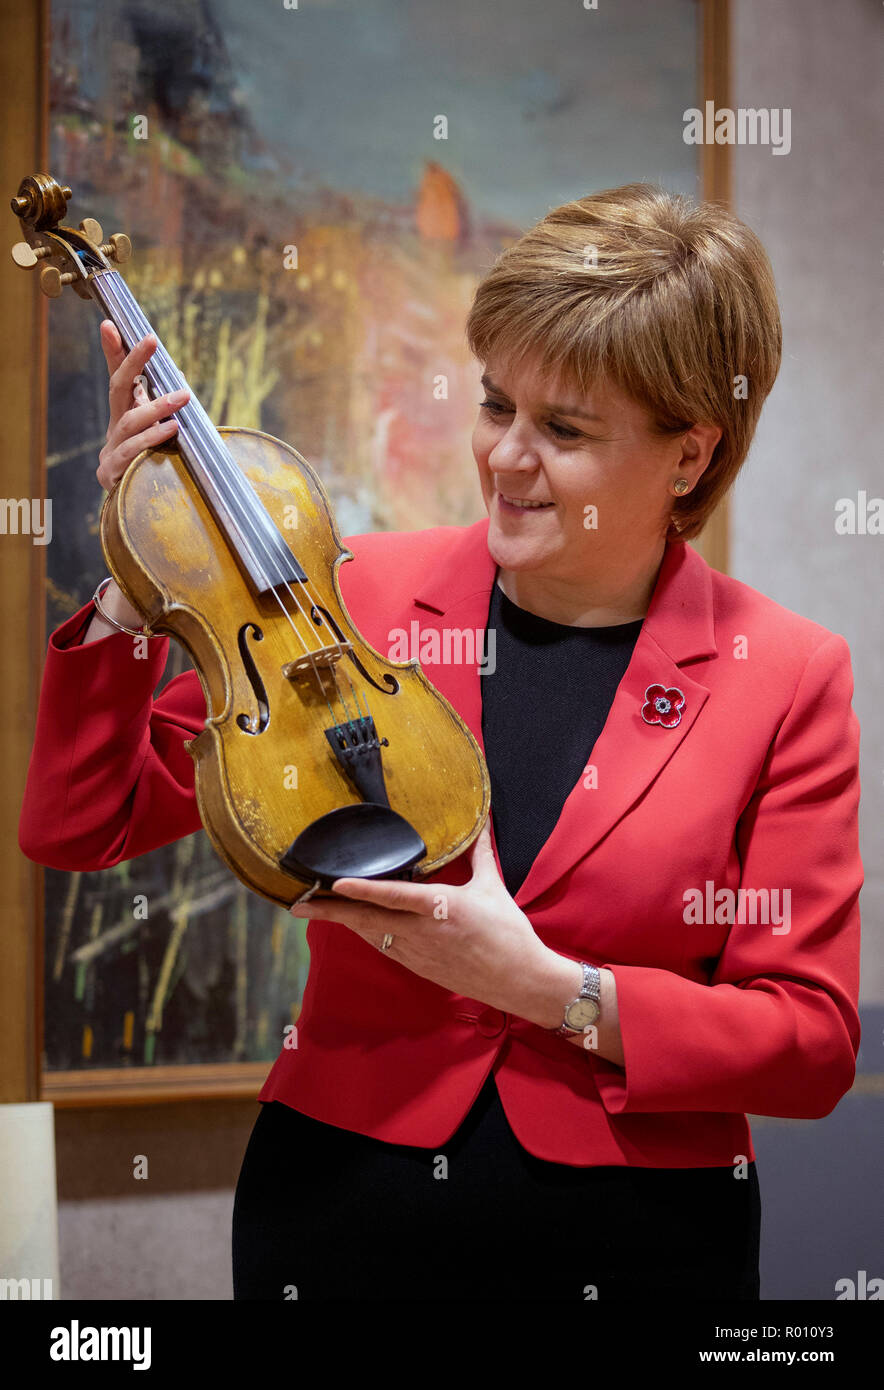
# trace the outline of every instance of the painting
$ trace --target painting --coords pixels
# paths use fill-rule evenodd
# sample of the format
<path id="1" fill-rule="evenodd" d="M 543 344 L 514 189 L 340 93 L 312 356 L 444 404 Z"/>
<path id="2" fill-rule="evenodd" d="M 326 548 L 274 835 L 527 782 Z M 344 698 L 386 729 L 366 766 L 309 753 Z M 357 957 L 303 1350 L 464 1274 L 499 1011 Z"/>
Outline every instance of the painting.
<path id="1" fill-rule="evenodd" d="M 256 427 L 293 444 L 315 467 L 330 495 L 342 535 L 471 523 L 484 513 L 470 446 L 481 371 L 468 355 L 463 325 L 476 285 L 499 251 L 556 204 L 617 183 L 648 179 L 689 194 L 699 193 L 699 155 L 682 139 L 682 113 L 698 100 L 698 9 L 693 0 L 581 4 L 566 0 L 458 0 L 402 6 L 394 0 L 283 0 L 261 7 L 230 0 L 52 0 L 49 57 L 49 172 L 73 189 L 70 221 L 96 217 L 105 233 L 126 232 L 135 251 L 122 272 L 154 328 L 216 424 Z M 100 873 L 46 872 L 44 900 L 44 1094 L 89 1099 L 91 1077 L 112 1097 L 116 1079 L 153 1099 L 152 1078 L 207 1069 L 248 1067 L 252 1079 L 271 1063 L 298 1014 L 309 962 L 304 922 L 248 892 L 222 864 L 202 833 Z M 106 571 L 97 534 L 103 494 L 94 476 L 107 425 L 107 371 L 98 338 L 98 310 L 67 294 L 50 306 L 47 483 L 57 524 L 46 558 L 45 605 L 49 632 L 83 605 Z M 172 642 L 164 683 L 188 666 L 188 656 Z"/>

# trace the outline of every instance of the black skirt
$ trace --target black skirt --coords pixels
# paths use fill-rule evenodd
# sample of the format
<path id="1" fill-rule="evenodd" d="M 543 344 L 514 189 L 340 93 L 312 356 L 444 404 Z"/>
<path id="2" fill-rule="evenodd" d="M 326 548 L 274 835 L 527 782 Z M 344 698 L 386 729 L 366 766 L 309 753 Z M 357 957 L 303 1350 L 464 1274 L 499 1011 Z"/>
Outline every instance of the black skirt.
<path id="1" fill-rule="evenodd" d="M 524 1150 L 510 1129 L 491 1072 L 474 1105 L 454 1136 L 437 1150 L 392 1144 L 326 1124 L 278 1102 L 264 1103 L 248 1143 L 236 1191 L 233 1216 L 233 1281 L 236 1300 L 335 1299 L 456 1299 L 607 1300 L 646 1297 L 755 1300 L 759 1298 L 760 1193 L 754 1162 L 741 1180 L 730 1167 L 667 1169 L 608 1166 L 578 1167 L 541 1160 Z"/>

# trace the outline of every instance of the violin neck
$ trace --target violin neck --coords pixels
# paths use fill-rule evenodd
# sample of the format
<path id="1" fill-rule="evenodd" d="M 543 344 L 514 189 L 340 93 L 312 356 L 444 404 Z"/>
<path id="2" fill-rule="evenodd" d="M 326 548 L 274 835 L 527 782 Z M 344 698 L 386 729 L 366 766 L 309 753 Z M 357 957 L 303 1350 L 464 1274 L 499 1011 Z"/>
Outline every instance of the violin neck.
<path id="1" fill-rule="evenodd" d="M 235 462 L 207 413 L 191 390 L 191 399 L 175 412 L 179 427 L 175 442 L 189 473 L 203 496 L 240 566 L 256 593 L 266 593 L 307 578 L 252 487 Z M 158 345 L 143 370 L 153 396 L 190 388 L 118 271 L 99 271 L 90 277 L 89 286 L 93 296 L 116 327 L 127 352 L 148 334 L 154 334 Z"/>

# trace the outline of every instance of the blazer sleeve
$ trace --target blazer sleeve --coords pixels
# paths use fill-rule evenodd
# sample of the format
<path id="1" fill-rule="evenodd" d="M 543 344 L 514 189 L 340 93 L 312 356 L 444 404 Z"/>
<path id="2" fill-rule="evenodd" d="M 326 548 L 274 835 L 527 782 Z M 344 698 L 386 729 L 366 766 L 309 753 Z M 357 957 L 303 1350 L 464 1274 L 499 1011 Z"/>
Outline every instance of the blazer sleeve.
<path id="1" fill-rule="evenodd" d="M 791 706 L 770 747 L 758 783 L 735 828 L 743 889 L 791 889 L 789 931 L 776 933 L 771 924 L 733 923 L 708 985 L 662 969 L 606 963 L 615 975 L 624 1058 L 622 1069 L 587 1051 L 603 1104 L 610 1114 L 674 1111 L 729 1111 L 794 1118 L 819 1118 L 829 1114 L 853 1083 L 861 1034 L 857 1009 L 859 974 L 859 891 L 864 878 L 858 843 L 859 725 L 851 704 L 853 685 L 849 648 L 843 637 L 832 633 L 810 654 Z"/>
<path id="2" fill-rule="evenodd" d="M 173 679 L 154 701 L 153 694 L 165 667 L 169 639 L 158 636 L 141 643 L 117 632 L 84 646 L 80 642 L 95 608 L 89 603 L 51 635 L 42 680 L 34 740 L 19 825 L 19 845 L 26 856 L 46 866 L 64 870 L 100 870 L 142 854 L 199 829 L 192 759 L 183 744 L 203 729 L 207 710 L 198 677 L 191 671 Z"/>

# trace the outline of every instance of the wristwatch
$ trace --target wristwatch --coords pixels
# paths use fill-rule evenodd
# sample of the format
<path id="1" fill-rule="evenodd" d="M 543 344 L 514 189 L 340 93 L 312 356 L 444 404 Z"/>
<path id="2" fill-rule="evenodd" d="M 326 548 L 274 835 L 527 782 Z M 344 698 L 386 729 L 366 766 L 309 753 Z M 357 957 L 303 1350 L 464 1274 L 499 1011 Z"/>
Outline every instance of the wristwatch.
<path id="1" fill-rule="evenodd" d="M 582 1032 L 597 1021 L 600 1011 L 600 971 L 598 967 L 580 961 L 583 971 L 583 983 L 579 995 L 565 1007 L 563 1023 L 554 1032 L 561 1036 L 568 1036 Z"/>

